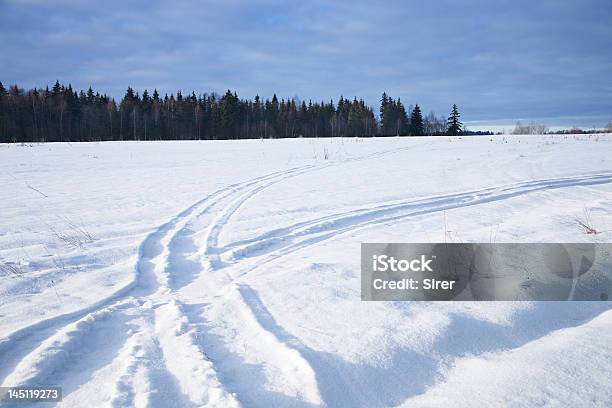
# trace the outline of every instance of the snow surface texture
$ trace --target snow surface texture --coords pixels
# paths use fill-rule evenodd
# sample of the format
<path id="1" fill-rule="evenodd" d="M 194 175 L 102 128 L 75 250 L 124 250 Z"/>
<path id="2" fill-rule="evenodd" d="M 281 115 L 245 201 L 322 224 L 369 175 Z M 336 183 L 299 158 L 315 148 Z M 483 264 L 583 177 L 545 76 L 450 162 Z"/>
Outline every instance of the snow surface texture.
<path id="1" fill-rule="evenodd" d="M 612 406 L 612 304 L 608 302 L 360 302 L 360 242 L 611 242 L 612 238 L 612 135 L 566 136 L 282 140 L 14 145 L 0 145 L 1 218 L 0 223 L 0 376 L 1 386 L 62 385 L 64 406 L 163 407 L 177 406 L 254 407 L 289 406 L 373 407 L 392 406 Z M 576 220 L 587 222 L 600 233 L 588 235 Z"/>

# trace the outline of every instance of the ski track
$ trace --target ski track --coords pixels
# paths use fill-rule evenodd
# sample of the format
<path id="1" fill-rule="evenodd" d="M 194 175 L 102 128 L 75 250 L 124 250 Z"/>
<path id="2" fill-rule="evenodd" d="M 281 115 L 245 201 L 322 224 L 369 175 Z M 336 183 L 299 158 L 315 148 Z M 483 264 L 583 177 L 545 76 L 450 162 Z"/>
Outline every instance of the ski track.
<path id="1" fill-rule="evenodd" d="M 612 183 L 612 174 L 598 174 L 528 181 L 502 186 L 399 202 L 384 203 L 313 219 L 270 231 L 257 237 L 219 247 L 219 236 L 234 214 L 259 193 L 272 186 L 297 176 L 347 162 L 374 159 L 409 149 L 401 148 L 319 165 L 308 165 L 275 172 L 222 188 L 190 206 L 148 235 L 139 247 L 134 280 L 111 296 L 81 310 L 48 319 L 16 331 L 0 341 L 2 386 L 63 384 L 65 402 L 92 378 L 102 373 L 104 366 L 113 366 L 112 386 L 102 402 L 111 406 L 215 406 L 224 407 L 274 404 L 299 406 L 351 404 L 376 404 L 364 392 L 351 395 L 345 374 L 354 372 L 352 380 L 359 380 L 372 367 L 348 367 L 335 356 L 314 352 L 277 324 L 255 290 L 236 279 L 265 264 L 294 252 L 357 229 L 428 213 L 504 200 L 538 191 Z M 407 364 L 417 364 L 424 379 L 410 390 L 404 387 L 401 395 L 389 393 L 389 403 L 396 403 L 423 390 L 433 379 L 438 369 L 432 360 L 403 350 L 388 372 Z M 193 284 L 208 281 L 210 285 L 200 299 L 185 299 L 183 291 Z M 532 336 L 541 336 L 563 324 L 553 322 Z M 225 270 L 228 265 L 238 266 L 240 273 L 230 276 Z M 524 339 L 497 343 L 514 346 L 532 337 Z M 241 261 L 261 257 L 242 268 Z M 481 332 L 490 333 L 492 328 L 485 324 Z M 87 358 L 89 352 L 105 358 Z M 79 372 L 89 373 L 87 378 L 79 377 Z"/>

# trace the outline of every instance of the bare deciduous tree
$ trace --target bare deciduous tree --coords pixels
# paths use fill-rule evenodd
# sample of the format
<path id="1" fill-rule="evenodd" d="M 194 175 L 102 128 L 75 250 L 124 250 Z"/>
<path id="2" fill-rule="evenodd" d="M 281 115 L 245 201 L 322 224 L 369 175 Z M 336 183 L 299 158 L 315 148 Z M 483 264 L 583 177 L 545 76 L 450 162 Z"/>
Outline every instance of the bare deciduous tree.
<path id="1" fill-rule="evenodd" d="M 511 134 L 517 135 L 538 134 L 546 134 L 549 130 L 548 126 L 533 121 L 527 124 L 523 124 L 518 120 Z"/>

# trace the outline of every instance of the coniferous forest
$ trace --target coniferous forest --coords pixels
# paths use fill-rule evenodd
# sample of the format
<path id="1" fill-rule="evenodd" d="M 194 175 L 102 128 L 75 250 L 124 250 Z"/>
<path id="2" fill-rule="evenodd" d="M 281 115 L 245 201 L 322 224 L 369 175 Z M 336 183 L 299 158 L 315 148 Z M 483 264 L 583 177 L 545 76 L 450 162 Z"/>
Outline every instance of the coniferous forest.
<path id="1" fill-rule="evenodd" d="M 147 89 L 140 94 L 129 87 L 119 102 L 90 88 L 86 91 L 76 91 L 71 85 L 65 86 L 56 81 L 52 88 L 24 90 L 15 85 L 6 89 L 0 81 L 0 142 L 40 142 L 130 140 L 197 140 L 267 138 L 375 136 L 461 134 L 463 130 L 456 104 L 448 120 L 437 116 L 433 112 L 423 116 L 419 105 L 405 107 L 402 102 L 383 93 L 380 102 L 379 116 L 361 99 L 347 99 L 340 97 L 336 104 L 333 100 L 326 102 L 301 101 L 295 98 L 281 100 L 275 95 L 270 99 L 240 99 L 235 92 L 228 91 L 222 96 L 214 94 L 184 95 L 180 92 L 161 96 L 155 89 L 151 94 Z"/>

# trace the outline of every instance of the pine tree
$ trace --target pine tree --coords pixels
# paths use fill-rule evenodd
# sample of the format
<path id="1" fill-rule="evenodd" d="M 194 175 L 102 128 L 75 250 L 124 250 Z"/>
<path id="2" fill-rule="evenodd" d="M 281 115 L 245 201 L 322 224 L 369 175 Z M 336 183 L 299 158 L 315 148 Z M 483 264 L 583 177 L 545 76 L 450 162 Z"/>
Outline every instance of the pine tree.
<path id="1" fill-rule="evenodd" d="M 134 91 L 131 87 L 128 86 L 126 93 L 124 97 L 124 101 L 133 103 L 135 100 L 136 99 Z"/>
<path id="2" fill-rule="evenodd" d="M 403 104 L 399 97 L 394 105 L 394 111 L 395 125 L 394 132 L 396 136 L 404 135 L 408 129 L 407 130 L 408 124 L 408 116 L 405 108 Z"/>
<path id="3" fill-rule="evenodd" d="M 235 123 L 237 122 L 238 110 L 238 100 L 237 95 L 233 94 L 230 90 L 227 90 L 226 94 L 221 98 L 220 103 L 220 123 L 222 128 L 223 134 L 225 138 L 229 138 L 236 137 L 235 130 Z"/>
<path id="4" fill-rule="evenodd" d="M 363 121 L 364 113 L 361 109 L 361 107 L 355 98 L 349 109 L 347 121 L 347 129 L 348 133 L 347 136 L 359 136 L 363 135 Z"/>
<path id="5" fill-rule="evenodd" d="M 421 110 L 418 104 L 416 104 L 412 111 L 410 121 L 410 134 L 414 136 L 419 136 L 423 135 L 424 131 L 423 119 Z"/>
<path id="6" fill-rule="evenodd" d="M 87 92 L 87 96 L 86 97 L 87 103 L 92 103 L 94 100 L 94 92 L 92 88 L 90 86 Z"/>
<path id="7" fill-rule="evenodd" d="M 447 135 L 462 135 L 462 124 L 459 119 L 460 115 L 458 108 L 456 104 L 454 104 L 450 115 L 447 121 Z"/>
<path id="8" fill-rule="evenodd" d="M 131 134 L 133 140 L 137 140 L 137 106 L 139 102 L 139 98 L 132 88 L 128 86 L 124 97 L 120 104 L 120 137 L 122 140 L 125 134 Z M 125 132 L 124 130 L 130 129 L 132 132 Z"/>
<path id="9" fill-rule="evenodd" d="M 265 125 L 265 130 L 264 132 L 266 137 L 275 137 L 279 134 L 277 124 L 278 124 L 279 108 L 279 104 L 278 99 L 276 94 L 274 94 L 271 103 L 266 99 L 266 111 L 265 116 L 266 120 Z"/>
<path id="10" fill-rule="evenodd" d="M 53 86 L 52 89 L 52 94 L 55 96 L 59 95 L 61 91 L 61 87 L 59 82 L 57 79 L 56 82 Z"/>
<path id="11" fill-rule="evenodd" d="M 393 125 L 393 121 L 391 109 L 390 110 L 392 101 L 384 91 L 381 98 L 380 114 L 380 118 L 381 132 L 384 135 L 388 134 Z"/>

